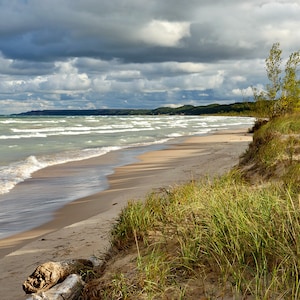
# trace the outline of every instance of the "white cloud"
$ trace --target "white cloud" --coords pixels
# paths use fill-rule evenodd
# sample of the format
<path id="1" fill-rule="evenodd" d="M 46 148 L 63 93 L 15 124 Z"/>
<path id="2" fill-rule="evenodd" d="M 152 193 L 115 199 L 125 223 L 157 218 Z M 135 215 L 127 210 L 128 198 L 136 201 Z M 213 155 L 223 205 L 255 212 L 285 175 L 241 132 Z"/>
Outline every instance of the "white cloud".
<path id="1" fill-rule="evenodd" d="M 253 95 L 253 91 L 251 87 L 247 87 L 247 88 L 242 89 L 236 88 L 238 89 L 234 89 L 233 88 L 232 93 L 234 96 L 238 96 L 249 97 Z"/>
<path id="2" fill-rule="evenodd" d="M 92 83 L 92 87 L 95 92 L 100 93 L 107 93 L 111 91 L 111 82 L 107 80 L 106 81 L 106 76 L 100 76 L 94 79 L 93 79 Z"/>
<path id="3" fill-rule="evenodd" d="M 222 84 L 224 81 L 225 71 L 223 70 L 219 70 L 216 75 L 212 76 L 209 80 L 208 83 L 208 87 L 211 88 L 219 88 Z"/>
<path id="4" fill-rule="evenodd" d="M 235 83 L 246 82 L 247 78 L 246 80 L 246 77 L 240 75 L 236 75 L 232 77 L 231 76 L 231 80 Z"/>
<path id="5" fill-rule="evenodd" d="M 78 73 L 78 69 L 74 65 L 77 60 L 71 60 L 66 62 L 57 62 L 56 64 L 57 72 L 53 74 L 46 76 L 44 80 L 45 81 L 40 84 L 40 88 L 53 91 L 53 92 L 58 91 L 56 92 L 65 91 L 73 91 L 77 92 L 79 90 L 86 90 L 91 86 L 91 81 L 86 73 Z"/>
<path id="6" fill-rule="evenodd" d="M 186 22 L 172 22 L 160 20 L 153 20 L 142 27 L 137 34 L 138 39 L 144 42 L 144 43 L 156 46 L 175 47 L 179 45 L 181 39 L 185 37 L 190 36 L 190 23 Z"/>
<path id="7" fill-rule="evenodd" d="M 134 69 L 130 69 L 128 70 L 124 70 L 112 71 L 107 74 L 107 78 L 114 79 L 114 80 L 127 81 L 133 80 L 141 78 L 141 74 L 139 70 Z"/>
<path id="8" fill-rule="evenodd" d="M 169 63 L 174 65 L 170 68 L 173 69 L 176 71 L 180 71 L 188 73 L 198 73 L 203 71 L 207 68 L 203 65 L 205 64 L 197 63 L 188 62 L 185 62 L 181 63 Z"/>

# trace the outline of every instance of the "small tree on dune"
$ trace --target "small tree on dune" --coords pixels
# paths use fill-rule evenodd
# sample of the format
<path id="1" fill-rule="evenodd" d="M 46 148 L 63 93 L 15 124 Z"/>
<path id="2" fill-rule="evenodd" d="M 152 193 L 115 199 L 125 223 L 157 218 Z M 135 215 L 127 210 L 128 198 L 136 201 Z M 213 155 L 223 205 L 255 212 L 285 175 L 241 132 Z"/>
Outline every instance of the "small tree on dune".
<path id="1" fill-rule="evenodd" d="M 282 88 L 282 92 L 280 100 L 283 113 L 291 113 L 298 109 L 299 109 L 300 95 L 300 81 L 297 77 L 297 68 L 300 62 L 300 51 L 291 54 L 286 64 L 285 73 L 285 77 L 283 80 Z"/>
<path id="2" fill-rule="evenodd" d="M 270 50 L 269 55 L 266 59 L 266 71 L 269 82 L 266 86 L 266 90 L 259 92 L 254 87 L 253 91 L 258 114 L 272 118 L 299 110 L 300 110 L 300 81 L 297 76 L 297 71 L 300 61 L 300 51 L 291 53 L 285 65 L 285 75 L 282 79 L 280 75 L 282 72 L 281 68 L 282 60 L 282 51 L 279 43 L 274 43 Z"/>

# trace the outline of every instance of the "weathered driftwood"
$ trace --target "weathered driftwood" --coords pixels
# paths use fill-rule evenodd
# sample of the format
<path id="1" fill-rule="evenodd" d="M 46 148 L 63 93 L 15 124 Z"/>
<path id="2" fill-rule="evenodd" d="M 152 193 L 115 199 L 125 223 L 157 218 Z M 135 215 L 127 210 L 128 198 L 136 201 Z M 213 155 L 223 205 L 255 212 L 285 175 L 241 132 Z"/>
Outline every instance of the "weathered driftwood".
<path id="1" fill-rule="evenodd" d="M 35 270 L 27 279 L 23 284 L 23 289 L 27 294 L 36 293 L 40 293 L 48 290 L 55 285 L 63 281 L 71 274 L 76 274 L 86 270 L 92 268 L 93 265 L 91 261 L 86 259 L 74 259 L 58 262 L 47 262 L 37 267 Z"/>
<path id="2" fill-rule="evenodd" d="M 27 300 L 75 300 L 79 297 L 84 285 L 84 282 L 79 274 L 71 274 L 61 283 L 56 285 L 47 291 L 36 294 L 32 294 Z"/>

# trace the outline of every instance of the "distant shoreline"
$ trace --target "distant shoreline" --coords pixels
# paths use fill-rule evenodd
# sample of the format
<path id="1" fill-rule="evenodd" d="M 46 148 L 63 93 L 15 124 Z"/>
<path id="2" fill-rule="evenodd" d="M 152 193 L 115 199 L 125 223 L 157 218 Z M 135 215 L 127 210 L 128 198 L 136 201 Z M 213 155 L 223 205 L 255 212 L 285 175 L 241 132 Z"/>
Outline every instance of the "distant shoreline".
<path id="1" fill-rule="evenodd" d="M 200 106 L 186 105 L 175 108 L 167 107 L 161 107 L 154 109 L 97 109 L 79 110 L 75 109 L 67 110 L 37 110 L 25 112 L 17 114 L 13 114 L 10 116 L 79 116 L 95 116 L 99 115 L 104 116 L 106 115 L 111 116 L 142 115 L 198 115 L 221 114 L 240 114 L 243 116 L 253 116 L 253 112 L 255 104 L 254 102 L 236 102 L 238 103 L 226 104 L 212 104 L 204 106 Z"/>

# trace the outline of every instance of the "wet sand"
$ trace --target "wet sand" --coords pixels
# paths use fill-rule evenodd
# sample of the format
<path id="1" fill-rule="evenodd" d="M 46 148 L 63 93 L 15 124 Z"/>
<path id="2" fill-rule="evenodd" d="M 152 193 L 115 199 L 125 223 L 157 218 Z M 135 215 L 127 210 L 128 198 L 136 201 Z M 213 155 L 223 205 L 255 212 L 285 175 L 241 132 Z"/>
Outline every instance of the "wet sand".
<path id="1" fill-rule="evenodd" d="M 0 297 L 7 300 L 27 299 L 21 287 L 22 283 L 39 264 L 51 260 L 57 261 L 72 258 L 87 258 L 93 256 L 100 256 L 110 248 L 109 237 L 109 232 L 115 220 L 123 207 L 127 204 L 128 200 L 134 200 L 143 199 L 149 193 L 158 189 L 172 186 L 208 175 L 216 175 L 224 173 L 238 163 L 239 156 L 244 152 L 252 138 L 245 130 L 238 130 L 217 132 L 213 135 L 190 137 L 181 143 L 172 145 L 166 149 L 144 153 L 138 157 L 138 162 L 116 168 L 114 173 L 108 177 L 109 188 L 103 191 L 77 200 L 68 204 L 56 212 L 53 220 L 32 230 L 11 237 L 0 241 Z M 111 163 L 117 161 L 118 151 L 97 158 L 50 167 L 34 173 L 32 178 L 23 183 L 29 185 L 31 180 L 45 179 L 64 175 L 78 167 L 87 167 L 91 164 Z"/>

